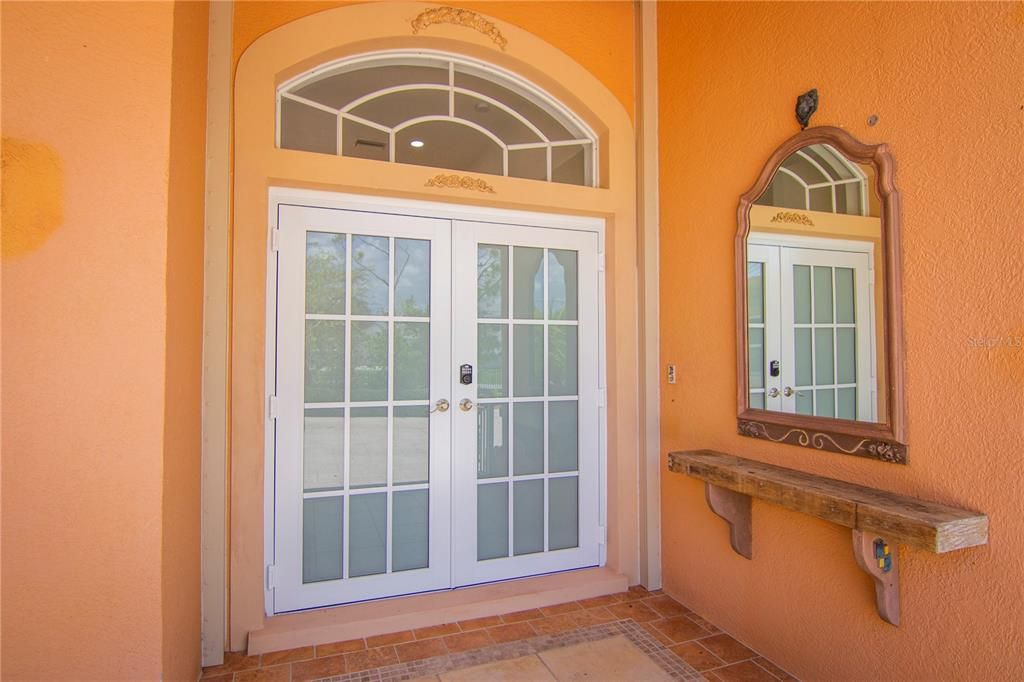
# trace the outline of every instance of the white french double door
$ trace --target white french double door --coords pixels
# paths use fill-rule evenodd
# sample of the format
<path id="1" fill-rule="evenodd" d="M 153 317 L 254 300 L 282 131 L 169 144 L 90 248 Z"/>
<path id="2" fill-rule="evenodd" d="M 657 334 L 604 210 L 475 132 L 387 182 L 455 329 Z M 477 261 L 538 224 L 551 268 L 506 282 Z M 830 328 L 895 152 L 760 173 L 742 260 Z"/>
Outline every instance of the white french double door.
<path id="1" fill-rule="evenodd" d="M 600 485 L 598 232 L 282 204 L 278 206 L 274 465 L 273 612 L 280 612 L 432 590 L 596 565 L 600 562 Z"/>
<path id="2" fill-rule="evenodd" d="M 798 237 L 750 235 L 747 248 L 749 387 L 749 405 L 759 409 L 864 421 L 876 421 L 875 353 L 873 304 L 871 288 L 872 256 L 870 244 L 856 242 Z"/>

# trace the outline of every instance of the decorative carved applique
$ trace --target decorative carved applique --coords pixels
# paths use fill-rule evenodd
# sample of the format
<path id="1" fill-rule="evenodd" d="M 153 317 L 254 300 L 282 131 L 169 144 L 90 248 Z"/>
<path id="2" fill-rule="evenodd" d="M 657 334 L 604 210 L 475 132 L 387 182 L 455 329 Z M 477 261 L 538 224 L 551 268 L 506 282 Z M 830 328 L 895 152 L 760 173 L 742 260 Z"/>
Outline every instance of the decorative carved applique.
<path id="1" fill-rule="evenodd" d="M 492 22 L 475 12 L 465 9 L 444 6 L 426 10 L 420 13 L 411 23 L 413 34 L 417 34 L 431 25 L 445 23 L 463 26 L 471 28 L 490 38 L 503 52 L 507 45 L 507 40 L 500 31 Z"/>
<path id="2" fill-rule="evenodd" d="M 771 432 L 768 425 L 756 421 L 738 420 L 738 431 L 740 435 L 768 440 L 774 442 L 792 444 L 816 449 L 865 457 L 892 463 L 906 464 L 906 446 L 896 443 L 866 438 L 819 432 L 810 432 L 800 428 L 771 425 Z"/>
<path id="3" fill-rule="evenodd" d="M 496 193 L 495 189 L 485 181 L 481 179 L 455 174 L 437 174 L 425 183 L 425 187 L 440 187 L 471 190 L 488 193 Z"/>
<path id="4" fill-rule="evenodd" d="M 810 218 L 805 215 L 799 213 L 786 211 L 780 211 L 771 218 L 770 222 L 775 223 L 784 223 L 799 224 L 813 227 L 814 223 Z"/>

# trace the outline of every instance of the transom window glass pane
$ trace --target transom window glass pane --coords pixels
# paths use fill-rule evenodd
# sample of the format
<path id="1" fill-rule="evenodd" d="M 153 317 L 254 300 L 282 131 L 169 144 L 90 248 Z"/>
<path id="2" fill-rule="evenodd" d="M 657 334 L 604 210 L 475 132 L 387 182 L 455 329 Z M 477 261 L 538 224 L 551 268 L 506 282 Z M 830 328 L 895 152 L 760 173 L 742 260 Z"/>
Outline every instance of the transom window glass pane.
<path id="1" fill-rule="evenodd" d="M 829 145 L 815 144 L 800 149 L 787 157 L 766 190 L 754 203 L 761 205 L 852 215 L 866 215 L 866 207 L 863 197 L 867 187 L 867 178 L 862 170 L 848 161 Z"/>
<path id="2" fill-rule="evenodd" d="M 395 54 L 319 68 L 282 86 L 278 93 L 279 106 L 278 137 L 280 148 L 588 186 L 596 185 L 596 138 L 581 120 L 545 93 L 514 76 L 455 57 Z"/>

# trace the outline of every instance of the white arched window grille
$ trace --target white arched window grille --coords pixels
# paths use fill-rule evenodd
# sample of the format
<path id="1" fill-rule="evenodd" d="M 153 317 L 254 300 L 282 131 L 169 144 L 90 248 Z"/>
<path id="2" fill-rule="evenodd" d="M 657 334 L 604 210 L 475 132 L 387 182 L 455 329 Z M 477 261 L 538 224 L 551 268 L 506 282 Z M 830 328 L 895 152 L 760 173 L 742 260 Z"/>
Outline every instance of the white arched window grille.
<path id="1" fill-rule="evenodd" d="M 865 173 L 857 166 L 827 144 L 814 144 L 803 148 L 792 154 L 782 163 L 765 192 L 755 203 L 768 206 L 827 212 L 851 215 L 868 215 L 867 180 Z"/>
<path id="2" fill-rule="evenodd" d="M 282 84 L 278 89 L 277 145 L 281 148 L 587 186 L 597 186 L 597 137 L 577 115 L 542 90 L 508 72 L 489 65 L 453 55 L 418 51 L 414 53 L 380 53 L 347 59 L 324 65 Z"/>

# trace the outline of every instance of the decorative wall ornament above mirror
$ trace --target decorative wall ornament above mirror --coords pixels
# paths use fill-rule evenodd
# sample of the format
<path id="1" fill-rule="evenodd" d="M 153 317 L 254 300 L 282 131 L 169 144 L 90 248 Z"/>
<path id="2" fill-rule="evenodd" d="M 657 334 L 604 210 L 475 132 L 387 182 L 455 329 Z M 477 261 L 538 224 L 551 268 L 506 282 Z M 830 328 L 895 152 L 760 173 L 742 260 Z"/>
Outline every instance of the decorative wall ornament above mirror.
<path id="1" fill-rule="evenodd" d="M 894 183 L 894 163 L 886 145 L 865 145 L 837 127 L 814 127 L 794 135 L 772 154 L 753 187 L 739 199 L 736 245 L 738 430 L 740 435 L 906 464 L 901 295 L 899 200 Z"/>

